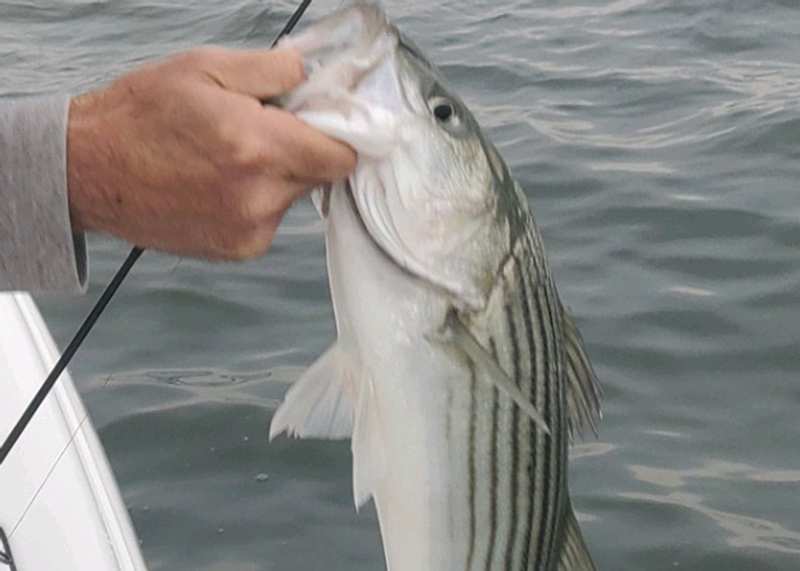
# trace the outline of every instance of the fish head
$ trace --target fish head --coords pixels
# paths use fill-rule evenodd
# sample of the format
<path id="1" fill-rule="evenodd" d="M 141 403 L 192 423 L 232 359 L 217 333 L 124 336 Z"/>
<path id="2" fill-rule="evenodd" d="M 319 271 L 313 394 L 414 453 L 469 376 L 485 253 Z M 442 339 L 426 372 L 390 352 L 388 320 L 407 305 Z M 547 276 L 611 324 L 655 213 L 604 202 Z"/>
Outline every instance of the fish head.
<path id="1" fill-rule="evenodd" d="M 511 181 L 507 168 L 463 102 L 447 86 L 442 74 L 425 58 L 417 46 L 386 21 L 383 13 L 376 5 L 357 3 L 337 12 L 299 34 L 282 41 L 282 46 L 300 51 L 304 58 L 310 79 L 282 100 L 281 104 L 318 129 L 351 145 L 358 153 L 358 165 L 345 186 L 370 238 L 399 268 L 454 298 L 456 304 L 477 309 L 484 306 L 496 277 L 499 261 L 509 249 L 510 227 L 507 205 Z"/>

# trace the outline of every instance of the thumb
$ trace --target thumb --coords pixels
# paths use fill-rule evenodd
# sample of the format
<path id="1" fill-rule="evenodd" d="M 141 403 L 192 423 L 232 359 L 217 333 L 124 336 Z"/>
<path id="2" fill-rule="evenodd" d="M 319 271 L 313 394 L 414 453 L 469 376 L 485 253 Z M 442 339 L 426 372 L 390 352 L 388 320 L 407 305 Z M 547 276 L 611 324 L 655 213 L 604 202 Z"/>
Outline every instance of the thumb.
<path id="1" fill-rule="evenodd" d="M 225 89 L 264 100 L 280 95 L 296 87 L 306 79 L 302 57 L 298 52 L 284 49 L 272 49 L 241 51 L 222 48 L 213 48 L 206 53 L 207 59 L 201 67 L 201 71 L 205 72 L 217 83 Z"/>

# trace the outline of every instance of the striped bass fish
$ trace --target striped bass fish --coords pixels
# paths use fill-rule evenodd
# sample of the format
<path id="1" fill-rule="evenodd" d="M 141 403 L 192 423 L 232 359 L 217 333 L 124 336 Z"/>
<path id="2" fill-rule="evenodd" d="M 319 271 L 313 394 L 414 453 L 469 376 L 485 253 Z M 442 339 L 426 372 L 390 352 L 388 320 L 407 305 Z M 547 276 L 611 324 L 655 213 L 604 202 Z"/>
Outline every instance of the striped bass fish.
<path id="1" fill-rule="evenodd" d="M 567 485 L 567 451 L 571 434 L 593 426 L 599 417 L 599 390 L 578 331 L 558 298 L 540 238 L 522 190 L 469 111 L 413 43 L 387 22 L 380 8 L 369 4 L 353 4 L 281 43 L 303 53 L 310 79 L 279 103 L 314 127 L 351 145 L 359 155 L 357 167 L 347 180 L 320 191 L 314 200 L 326 220 L 327 261 L 338 339 L 291 388 L 271 423 L 270 439 L 283 432 L 302 438 L 352 439 L 353 483 L 356 507 L 375 499 L 388 571 L 593 571 L 594 567 L 571 506 Z"/>

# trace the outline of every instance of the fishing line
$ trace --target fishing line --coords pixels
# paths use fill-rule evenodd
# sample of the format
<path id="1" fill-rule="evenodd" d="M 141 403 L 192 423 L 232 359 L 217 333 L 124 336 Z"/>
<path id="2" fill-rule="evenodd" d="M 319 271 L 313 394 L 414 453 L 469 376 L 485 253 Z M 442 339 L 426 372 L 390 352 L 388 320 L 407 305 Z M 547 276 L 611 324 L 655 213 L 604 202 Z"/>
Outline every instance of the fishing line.
<path id="1" fill-rule="evenodd" d="M 273 48 L 275 47 L 279 40 L 290 33 L 299 21 L 313 0 L 303 0 L 301 3 L 292 15 L 289 20 L 273 42 L 271 46 Z"/>
<path id="2" fill-rule="evenodd" d="M 8 536 L 9 539 L 13 537 L 18 527 L 24 520 L 28 512 L 35 502 L 40 493 L 65 454 L 71 447 L 89 416 L 88 412 L 84 412 L 83 416 L 71 434 L 67 442 L 62 448 L 41 484 L 23 511 L 18 520 L 10 529 Z M 171 280 L 175 272 L 180 265 L 183 259 L 180 257 L 159 288 L 158 291 L 164 290 Z M 118 370 L 114 369 L 106 378 L 100 390 L 104 391 L 111 380 Z"/>
<path id="3" fill-rule="evenodd" d="M 67 347 L 34 397 L 13 428 L 0 450 L 0 466 L 2 464 L 48 394 L 79 348 L 133 266 L 143 252 L 142 248 L 134 247 L 72 339 Z"/>
<path id="4" fill-rule="evenodd" d="M 16 565 L 6 536 L 1 527 L 0 529 L 0 563 L 8 566 L 10 571 L 17 571 Z"/>
<path id="5" fill-rule="evenodd" d="M 76 333 L 52 370 L 0 448 L 0 466 L 5 460 L 60 376 L 66 368 L 128 274 L 145 249 L 138 246 L 134 246 L 126 259 L 98 300 L 93 308 Z M 291 32 L 313 0 L 303 0 L 270 46 L 274 47 L 281 38 Z"/>

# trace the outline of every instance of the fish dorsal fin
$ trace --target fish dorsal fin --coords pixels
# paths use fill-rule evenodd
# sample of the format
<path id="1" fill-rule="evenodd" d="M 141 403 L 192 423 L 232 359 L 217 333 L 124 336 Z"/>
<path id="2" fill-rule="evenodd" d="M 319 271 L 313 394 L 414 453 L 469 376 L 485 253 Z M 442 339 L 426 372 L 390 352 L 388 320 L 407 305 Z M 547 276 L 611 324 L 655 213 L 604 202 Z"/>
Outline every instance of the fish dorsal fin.
<path id="1" fill-rule="evenodd" d="M 596 424 L 602 417 L 599 401 L 602 393 L 592 366 L 585 352 L 581 335 L 566 309 L 562 305 L 563 326 L 565 341 L 565 359 L 567 367 L 567 380 L 566 391 L 570 436 L 573 437 L 577 434 L 582 435 L 588 426 L 596 435 Z"/>
<path id="2" fill-rule="evenodd" d="M 556 567 L 556 571 L 596 571 L 595 567 L 584 541 L 579 525 L 571 505 L 568 504 L 566 522 L 562 544 L 560 549 L 558 562 Z"/>
<path id="3" fill-rule="evenodd" d="M 531 401 L 521 391 L 510 377 L 499 365 L 489 351 L 485 349 L 463 323 L 454 310 L 448 314 L 446 322 L 446 329 L 450 333 L 455 344 L 463 350 L 479 369 L 483 370 L 487 374 L 479 376 L 508 397 L 546 433 L 550 434 L 547 423 Z"/>
<path id="4" fill-rule="evenodd" d="M 353 467 L 353 488 L 355 505 L 357 510 L 370 499 L 381 481 L 387 474 L 388 465 L 383 438 L 383 431 L 372 379 L 368 374 L 360 383 L 355 420 L 355 425 L 351 447 L 354 462 Z"/>
<path id="5" fill-rule="evenodd" d="M 308 368 L 298 381 L 293 384 L 271 422 L 269 436 L 270 440 L 284 432 L 291 436 L 301 438 L 346 439 L 352 437 L 354 422 L 354 399 L 348 392 L 348 375 L 343 365 L 338 345 L 334 344 Z"/>

